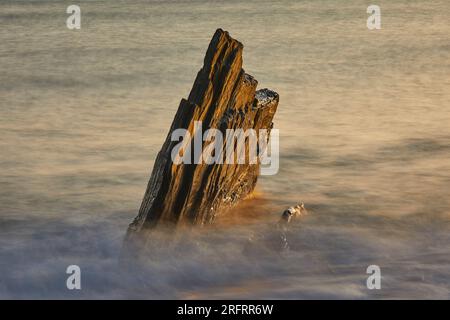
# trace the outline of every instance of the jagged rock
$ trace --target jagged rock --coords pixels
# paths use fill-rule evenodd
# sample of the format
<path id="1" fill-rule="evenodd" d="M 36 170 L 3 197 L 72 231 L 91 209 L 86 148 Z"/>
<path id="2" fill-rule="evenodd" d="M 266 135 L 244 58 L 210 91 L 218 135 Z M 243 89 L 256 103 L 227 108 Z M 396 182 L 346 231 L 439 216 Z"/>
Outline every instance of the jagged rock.
<path id="1" fill-rule="evenodd" d="M 172 132 L 179 128 L 187 129 L 193 137 L 195 133 L 195 121 L 202 121 L 202 133 L 209 128 L 219 129 L 225 135 L 226 129 L 267 129 L 269 133 L 272 126 L 272 120 L 277 108 L 279 98 L 276 92 L 266 89 L 256 91 L 257 81 L 242 69 L 242 59 L 243 45 L 219 28 L 211 40 L 204 59 L 204 65 L 198 73 L 192 89 L 187 99 L 182 99 L 166 139 L 157 157 L 138 215 L 128 229 L 128 235 L 161 224 L 179 224 L 185 222 L 192 224 L 205 224 L 212 223 L 217 214 L 234 205 L 253 191 L 259 174 L 260 164 L 204 164 L 176 164 L 172 161 L 171 152 L 178 141 L 171 141 Z"/>
<path id="2" fill-rule="evenodd" d="M 293 217 L 297 217 L 306 215 L 307 213 L 307 211 L 305 207 L 303 202 L 295 206 L 291 207 L 290 207 L 283 212 L 281 218 L 280 222 L 283 223 L 289 223 Z"/>

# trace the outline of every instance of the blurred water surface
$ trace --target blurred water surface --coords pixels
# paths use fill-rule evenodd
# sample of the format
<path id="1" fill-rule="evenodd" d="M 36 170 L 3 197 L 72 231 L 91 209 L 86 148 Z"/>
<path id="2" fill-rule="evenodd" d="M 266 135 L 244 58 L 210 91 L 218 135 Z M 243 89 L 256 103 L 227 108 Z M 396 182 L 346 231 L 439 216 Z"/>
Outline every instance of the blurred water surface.
<path id="1" fill-rule="evenodd" d="M 66 27 L 66 1 L 15 1 L 0 1 L 0 298 L 122 298 L 126 297 L 145 298 L 450 298 L 450 87 L 449 2 L 445 0 L 421 1 L 377 1 L 382 10 L 382 30 L 369 31 L 366 26 L 366 1 L 257 1 L 76 1 L 82 12 L 82 30 L 70 31 Z M 251 211 L 252 219 L 237 219 L 233 223 L 185 234 L 170 248 L 149 254 L 146 269 L 132 274 L 119 270 L 117 262 L 126 228 L 136 214 L 154 161 L 181 99 L 187 96 L 214 30 L 220 26 L 244 44 L 244 69 L 258 80 L 260 88 L 267 87 L 277 91 L 281 98 L 274 125 L 280 130 L 281 156 L 279 174 L 260 178 L 258 187 L 262 200 L 251 209 L 241 209 L 243 216 Z M 277 236 L 274 225 L 283 208 L 304 200 L 311 215 L 293 223 L 288 235 L 291 250 L 281 253 L 266 248 L 267 239 Z M 82 291 L 76 292 L 65 289 L 65 267 L 77 263 L 82 269 Z M 367 265 L 378 264 L 383 274 L 382 291 L 368 291 L 365 285 Z M 164 247 L 167 239 L 156 237 L 154 241 Z M 257 241 L 249 248 L 249 237 Z"/>

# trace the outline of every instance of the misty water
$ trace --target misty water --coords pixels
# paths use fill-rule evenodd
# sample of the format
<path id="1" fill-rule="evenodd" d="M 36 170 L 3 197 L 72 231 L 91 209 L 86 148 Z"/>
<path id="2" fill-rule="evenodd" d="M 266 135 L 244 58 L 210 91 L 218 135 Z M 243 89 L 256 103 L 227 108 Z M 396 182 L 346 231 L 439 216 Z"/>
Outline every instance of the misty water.
<path id="1" fill-rule="evenodd" d="M 76 1 L 82 12 L 81 30 L 66 29 L 66 1 L 18 1 L 2 0 L 0 10 L 0 298 L 439 298 L 450 299 L 450 30 L 448 1 L 378 1 L 382 11 L 382 30 L 367 30 L 367 1 L 280 1 L 276 3 L 257 1 Z M 273 123 L 280 131 L 280 169 L 277 175 L 260 177 L 256 198 L 213 226 L 181 231 L 168 240 L 167 234 L 155 235 L 142 267 L 131 271 L 120 267 L 118 260 L 127 226 L 137 214 L 156 155 L 164 140 L 181 98 L 188 95 L 210 39 L 219 26 L 244 44 L 244 69 L 259 81 L 259 88 L 267 87 L 280 93 L 280 103 Z M 310 214 L 292 222 L 287 234 L 289 250 L 276 250 L 276 222 L 284 209 L 303 200 Z M 82 269 L 82 291 L 66 289 L 66 268 L 73 263 Z M 366 268 L 374 263 L 382 269 L 382 290 L 368 290 Z"/>

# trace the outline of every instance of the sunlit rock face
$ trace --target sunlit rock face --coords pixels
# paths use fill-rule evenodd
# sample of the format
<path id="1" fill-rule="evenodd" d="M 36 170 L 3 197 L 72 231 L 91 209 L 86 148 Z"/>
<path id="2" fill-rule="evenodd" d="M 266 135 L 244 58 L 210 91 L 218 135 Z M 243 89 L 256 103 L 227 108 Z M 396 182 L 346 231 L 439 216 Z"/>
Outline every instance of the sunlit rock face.
<path id="1" fill-rule="evenodd" d="M 268 89 L 256 90 L 258 82 L 250 75 L 245 73 L 242 67 L 243 44 L 229 36 L 228 32 L 218 29 L 211 40 L 204 59 L 204 65 L 198 73 L 191 91 L 187 99 L 182 99 L 165 141 L 157 157 L 138 215 L 130 226 L 128 232 L 129 237 L 143 230 L 159 225 L 170 225 L 189 224 L 200 225 L 212 223 L 217 215 L 234 206 L 254 190 L 260 169 L 260 163 L 231 164 L 225 163 L 189 163 L 175 164 L 171 156 L 172 149 L 180 142 L 171 140 L 173 131 L 177 129 L 186 129 L 193 138 L 196 133 L 196 123 L 202 122 L 201 134 L 211 128 L 219 129 L 225 137 L 227 129 L 254 129 L 257 134 L 263 128 L 269 133 L 273 125 L 272 121 L 278 105 L 279 97 L 277 93 Z M 220 150 L 224 153 L 226 140 Z M 202 141 L 202 148 L 207 142 Z"/>

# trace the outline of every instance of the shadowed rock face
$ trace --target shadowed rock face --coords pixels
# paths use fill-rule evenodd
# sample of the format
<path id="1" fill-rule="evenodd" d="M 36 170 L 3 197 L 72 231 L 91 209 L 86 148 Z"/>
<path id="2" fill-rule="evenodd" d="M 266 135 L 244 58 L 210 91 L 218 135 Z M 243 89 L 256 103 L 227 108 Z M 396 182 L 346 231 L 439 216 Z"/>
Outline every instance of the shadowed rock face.
<path id="1" fill-rule="evenodd" d="M 202 133 L 211 127 L 221 131 L 224 138 L 222 152 L 225 152 L 226 129 L 254 129 L 258 133 L 258 129 L 268 129 L 269 135 L 279 98 L 277 93 L 266 89 L 256 91 L 257 81 L 242 70 L 242 59 L 243 45 L 219 28 L 215 33 L 210 43 L 204 59 L 204 65 L 198 73 L 188 99 L 182 99 L 166 139 L 156 159 L 149 183 L 137 217 L 129 227 L 129 234 L 161 224 L 179 224 L 185 222 L 192 224 L 205 224 L 212 223 L 216 215 L 225 209 L 231 207 L 251 193 L 256 185 L 260 164 L 236 164 L 173 164 L 171 157 L 171 151 L 180 141 L 171 141 L 172 132 L 180 128 L 187 129 L 194 138 L 194 121 L 202 121 Z M 204 148 L 208 142 L 202 142 Z"/>

